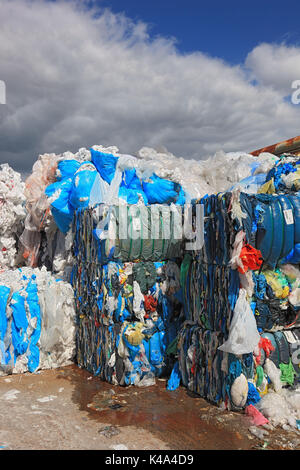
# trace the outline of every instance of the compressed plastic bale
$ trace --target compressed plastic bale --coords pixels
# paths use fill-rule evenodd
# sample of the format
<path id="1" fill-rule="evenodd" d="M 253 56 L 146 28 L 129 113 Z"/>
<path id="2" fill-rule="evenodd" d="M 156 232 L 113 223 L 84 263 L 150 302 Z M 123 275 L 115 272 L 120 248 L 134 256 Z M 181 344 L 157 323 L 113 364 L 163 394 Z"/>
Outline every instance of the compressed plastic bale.
<path id="1" fill-rule="evenodd" d="M 248 385 L 247 379 L 253 378 L 252 356 L 236 356 L 222 352 L 218 349 L 224 340 L 224 336 L 221 332 L 203 329 L 196 324 L 191 322 L 185 322 L 179 332 L 178 347 L 178 354 L 179 368 L 183 385 L 193 392 L 219 405 L 223 403 L 227 409 L 231 408 L 240 410 L 247 399 Z M 231 388 L 233 391 L 234 403 L 232 399 Z M 244 378 L 239 378 L 242 374 L 243 369 Z"/>
<path id="2" fill-rule="evenodd" d="M 0 269 L 8 268 L 12 268 L 16 266 L 18 262 L 18 249 L 17 240 L 22 232 L 26 215 L 25 208 L 25 197 L 24 193 L 25 185 L 22 181 L 20 174 L 16 172 L 7 164 L 1 164 L 0 167 Z"/>
<path id="3" fill-rule="evenodd" d="M 112 206 L 100 205 L 92 208 L 76 211 L 76 216 L 73 221 L 72 228 L 74 239 L 74 248 L 76 256 L 80 252 L 87 261 L 95 259 L 102 264 L 112 261 L 130 261 L 137 260 L 153 262 L 181 257 L 182 251 L 182 240 L 176 236 L 176 221 L 181 215 L 174 211 L 170 211 L 164 206 L 149 206 L 128 205 L 122 206 Z M 83 234 L 85 227 L 89 227 L 90 237 L 83 244 Z M 123 231 L 125 226 L 126 232 L 124 237 Z M 153 227 L 157 229 L 155 234 Z"/>
<path id="4" fill-rule="evenodd" d="M 1 320 L 0 325 L 1 355 L 0 374 L 4 375 L 13 373 L 34 372 L 38 370 L 58 367 L 71 364 L 74 359 L 75 349 L 75 325 L 74 296 L 71 286 L 65 282 L 56 280 L 50 273 L 43 269 L 22 268 L 14 271 L 4 271 L 0 276 L 0 282 L 2 294 L 10 291 L 10 295 L 6 302 L 1 303 Z"/>
<path id="5" fill-rule="evenodd" d="M 175 291 L 173 278 L 169 277 L 171 272 L 176 274 L 176 270 L 166 266 L 173 263 L 152 263 L 156 274 L 155 278 L 146 285 L 148 290 L 141 294 L 141 287 L 137 290 L 133 288 L 135 284 L 139 284 L 141 278 L 137 273 L 136 266 L 142 266 L 148 263 L 120 263 L 110 262 L 106 265 L 87 264 L 78 260 L 72 276 L 72 281 L 75 293 L 75 300 L 79 327 L 77 339 L 77 361 L 84 367 L 105 380 L 124 385 L 132 384 L 142 386 L 153 384 L 155 376 L 159 376 L 166 372 L 171 365 L 171 361 L 166 357 L 166 348 L 177 334 L 176 318 L 172 321 L 175 315 L 175 303 L 167 301 L 167 295 L 173 295 Z M 119 327 L 118 339 L 114 335 Z M 94 344 L 94 337 L 99 339 Z M 140 373 L 147 370 L 147 375 Z M 110 351 L 107 356 L 106 350 Z M 151 306 L 149 300 L 152 299 Z"/>

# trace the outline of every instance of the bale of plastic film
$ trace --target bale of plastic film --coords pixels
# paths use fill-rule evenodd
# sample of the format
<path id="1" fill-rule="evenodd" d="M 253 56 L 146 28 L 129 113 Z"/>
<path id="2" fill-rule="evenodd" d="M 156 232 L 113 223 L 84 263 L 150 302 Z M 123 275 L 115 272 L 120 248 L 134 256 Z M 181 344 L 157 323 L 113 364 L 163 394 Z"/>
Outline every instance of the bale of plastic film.
<path id="1" fill-rule="evenodd" d="M 220 406 L 223 404 L 227 409 L 242 410 L 247 405 L 249 384 L 254 375 L 254 364 L 252 354 L 236 355 L 221 351 L 219 347 L 224 341 L 224 336 L 221 332 L 204 329 L 192 322 L 186 322 L 180 331 L 178 342 L 178 352 L 179 368 L 181 375 L 182 382 L 189 390 L 210 401 Z"/>
<path id="2" fill-rule="evenodd" d="M 171 208 L 161 205 L 144 206 L 132 205 L 106 206 L 101 204 L 93 208 L 89 208 L 76 211 L 73 223 L 74 249 L 75 256 L 80 253 L 87 261 L 96 260 L 100 263 L 104 264 L 111 260 L 118 261 L 131 261 L 135 260 L 150 261 L 159 261 L 180 258 L 182 254 L 182 235 L 178 229 L 182 222 L 182 209 L 175 206 Z"/>
<path id="3" fill-rule="evenodd" d="M 35 372 L 42 369 L 49 369 L 71 364 L 75 357 L 75 320 L 74 295 L 71 285 L 63 281 L 58 280 L 44 268 L 40 269 L 23 267 L 17 270 L 7 270 L 0 274 L 0 291 L 1 295 L 0 310 L 0 374 L 5 375 L 14 373 Z"/>

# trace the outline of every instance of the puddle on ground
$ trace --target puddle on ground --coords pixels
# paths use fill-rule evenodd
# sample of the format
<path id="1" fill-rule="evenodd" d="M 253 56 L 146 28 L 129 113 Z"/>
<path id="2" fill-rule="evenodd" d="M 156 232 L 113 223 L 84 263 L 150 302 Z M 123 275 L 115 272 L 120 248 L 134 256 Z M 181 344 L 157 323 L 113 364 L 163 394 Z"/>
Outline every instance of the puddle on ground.
<path id="1" fill-rule="evenodd" d="M 176 450 L 209 449 L 252 449 L 257 442 L 247 436 L 248 422 L 244 416 L 237 413 L 226 413 L 194 394 L 188 394 L 186 389 L 182 387 L 174 391 L 166 391 L 166 381 L 158 380 L 156 385 L 143 388 L 114 386 L 100 380 L 84 370 L 71 366 L 72 367 L 59 372 L 61 377 L 72 382 L 74 388 L 72 399 L 78 405 L 80 409 L 88 412 L 90 418 L 116 428 L 125 426 L 140 427 L 148 431 Z M 245 431 L 244 436 L 242 430 L 243 426 Z"/>

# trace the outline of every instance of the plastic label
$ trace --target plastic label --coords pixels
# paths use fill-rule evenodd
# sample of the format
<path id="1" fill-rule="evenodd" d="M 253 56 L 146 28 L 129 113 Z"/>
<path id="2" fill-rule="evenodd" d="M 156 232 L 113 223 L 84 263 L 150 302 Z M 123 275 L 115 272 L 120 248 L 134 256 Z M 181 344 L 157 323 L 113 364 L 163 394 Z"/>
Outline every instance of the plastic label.
<path id="1" fill-rule="evenodd" d="M 292 209 L 288 209 L 283 211 L 285 219 L 286 224 L 289 225 L 294 223 L 294 220 L 293 213 Z"/>
<path id="2" fill-rule="evenodd" d="M 136 231 L 141 231 L 141 222 L 139 218 L 138 217 L 134 217 L 132 220 L 133 229 Z"/>

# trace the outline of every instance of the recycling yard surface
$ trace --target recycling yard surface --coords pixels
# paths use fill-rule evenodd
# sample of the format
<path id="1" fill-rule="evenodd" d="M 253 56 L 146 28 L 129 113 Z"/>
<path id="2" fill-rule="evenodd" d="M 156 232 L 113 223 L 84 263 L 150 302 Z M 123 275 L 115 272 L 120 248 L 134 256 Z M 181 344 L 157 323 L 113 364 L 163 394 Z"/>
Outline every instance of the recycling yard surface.
<path id="1" fill-rule="evenodd" d="M 0 413 L 1 417 L 0 446 L 2 450 L 158 450 L 300 450 L 300 432 L 296 430 L 291 432 L 278 428 L 272 429 L 267 425 L 256 428 L 251 426 L 250 419 L 241 413 L 224 411 L 181 387 L 174 391 L 167 391 L 165 380 L 158 380 L 156 385 L 142 388 L 136 387 L 125 388 L 108 384 L 91 375 L 86 371 L 74 365 L 59 369 L 42 371 L 35 374 L 17 374 L 0 378 Z"/>

